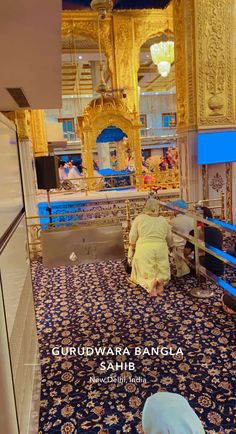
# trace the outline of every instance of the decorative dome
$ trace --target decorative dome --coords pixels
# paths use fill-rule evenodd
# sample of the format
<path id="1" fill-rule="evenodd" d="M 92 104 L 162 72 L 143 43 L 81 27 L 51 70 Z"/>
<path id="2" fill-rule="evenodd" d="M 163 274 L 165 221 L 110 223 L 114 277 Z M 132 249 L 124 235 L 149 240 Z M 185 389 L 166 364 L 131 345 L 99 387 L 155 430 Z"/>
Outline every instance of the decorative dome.
<path id="1" fill-rule="evenodd" d="M 116 105 L 116 99 L 111 95 L 105 94 L 107 95 L 101 95 L 101 96 L 97 98 L 92 100 L 88 105 L 89 108 L 95 108 L 102 107 L 108 105 L 112 105 L 112 106 Z"/>

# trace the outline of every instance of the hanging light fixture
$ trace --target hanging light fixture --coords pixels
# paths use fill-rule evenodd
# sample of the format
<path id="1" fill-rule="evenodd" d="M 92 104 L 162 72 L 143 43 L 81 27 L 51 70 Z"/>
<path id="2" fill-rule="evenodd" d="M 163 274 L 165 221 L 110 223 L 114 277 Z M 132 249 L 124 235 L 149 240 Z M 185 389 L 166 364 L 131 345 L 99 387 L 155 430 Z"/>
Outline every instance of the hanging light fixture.
<path id="1" fill-rule="evenodd" d="M 157 67 L 159 72 L 162 77 L 166 77 L 169 73 L 171 68 L 171 63 L 173 63 L 174 59 L 174 42 L 172 41 L 168 41 L 164 42 L 159 42 L 161 43 L 151 45 L 150 49 L 151 55 L 153 62 Z"/>
<path id="2" fill-rule="evenodd" d="M 113 0 L 92 0 L 90 4 L 91 8 L 97 12 L 98 12 L 99 19 L 105 19 L 108 11 L 109 12 L 112 11 L 113 7 Z"/>

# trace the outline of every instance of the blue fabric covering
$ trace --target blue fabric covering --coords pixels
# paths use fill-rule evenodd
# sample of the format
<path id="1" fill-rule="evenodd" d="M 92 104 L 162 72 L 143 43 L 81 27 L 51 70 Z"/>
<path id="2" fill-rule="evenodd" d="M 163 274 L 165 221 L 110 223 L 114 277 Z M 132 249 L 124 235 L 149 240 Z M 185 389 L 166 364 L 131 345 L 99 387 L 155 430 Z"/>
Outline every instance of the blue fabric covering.
<path id="1" fill-rule="evenodd" d="M 106 189 L 108 188 L 112 188 L 121 187 L 127 188 L 131 185 L 130 174 L 131 172 L 127 170 L 121 171 L 116 171 L 109 168 L 106 168 L 99 171 L 99 173 L 103 176 Z M 113 175 L 117 175 L 115 177 L 111 176 Z"/>
<path id="2" fill-rule="evenodd" d="M 168 203 L 169 206 L 171 207 L 175 207 L 183 209 L 188 209 L 188 204 L 183 200 L 179 199 Z"/>
<path id="3" fill-rule="evenodd" d="M 101 133 L 97 138 L 96 143 L 104 143 L 109 142 L 118 141 L 122 140 L 124 137 L 128 137 L 127 136 L 121 129 L 114 126 L 109 126 L 108 128 L 104 129 Z"/>
<path id="4" fill-rule="evenodd" d="M 130 173 L 130 171 L 126 170 L 120 171 L 116 171 L 112 169 L 108 168 L 103 169 L 99 170 L 99 172 L 102 176 L 117 175 L 126 175 Z"/>

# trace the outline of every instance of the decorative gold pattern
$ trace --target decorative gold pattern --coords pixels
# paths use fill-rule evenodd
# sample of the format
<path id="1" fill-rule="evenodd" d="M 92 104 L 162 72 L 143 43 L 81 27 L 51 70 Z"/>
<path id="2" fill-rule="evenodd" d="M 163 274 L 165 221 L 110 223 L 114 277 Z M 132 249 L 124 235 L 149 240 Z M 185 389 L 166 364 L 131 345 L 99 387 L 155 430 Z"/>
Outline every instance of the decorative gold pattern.
<path id="1" fill-rule="evenodd" d="M 138 111 L 138 104 L 137 75 L 139 67 L 139 52 L 142 44 L 152 37 L 164 32 L 169 34 L 173 34 L 172 6 L 170 5 L 165 11 L 159 10 L 142 10 L 114 11 L 112 15 L 108 15 L 106 19 L 101 22 L 101 46 L 107 57 L 109 67 L 112 77 L 112 85 L 116 88 L 127 88 L 127 105 L 131 111 Z M 62 38 L 71 38 L 81 35 L 92 39 L 98 41 L 98 26 L 97 15 L 92 11 L 83 11 L 67 11 L 63 12 L 62 21 Z"/>
<path id="2" fill-rule="evenodd" d="M 29 110 L 19 110 L 15 111 L 15 120 L 17 128 L 17 132 L 19 140 L 22 141 L 27 140 L 31 140 L 31 131 L 30 127 L 31 123 L 30 112 Z"/>
<path id="3" fill-rule="evenodd" d="M 178 131 L 185 130 L 187 127 L 187 112 L 188 108 L 187 99 L 186 85 L 187 81 L 186 64 L 186 57 L 185 34 L 185 26 L 186 26 L 184 13 L 185 11 L 184 2 L 180 0 L 175 0 L 174 3 L 173 15 L 174 19 L 174 29 L 175 51 L 175 60 L 176 82 L 176 94 L 177 116 L 177 127 Z"/>
<path id="4" fill-rule="evenodd" d="M 141 124 L 136 114 L 131 112 L 122 98 L 118 97 L 101 96 L 101 97 L 94 100 L 86 107 L 84 114 L 84 118 L 82 127 L 82 131 L 84 139 L 84 152 L 83 159 L 89 177 L 93 177 L 93 160 L 92 156 L 93 150 L 96 144 L 96 139 L 103 130 L 109 126 L 115 126 L 121 129 L 127 136 L 129 141 L 129 145 L 135 156 L 135 165 L 137 171 L 141 171 L 141 154 L 140 135 L 139 133 Z"/>
<path id="5" fill-rule="evenodd" d="M 210 182 L 210 186 L 213 187 L 211 188 L 217 192 L 222 191 L 223 185 L 224 187 L 224 181 L 221 175 L 217 172 Z"/>
<path id="6" fill-rule="evenodd" d="M 46 133 L 45 127 L 44 112 L 43 110 L 32 110 L 31 113 L 31 126 L 32 138 L 34 154 L 35 156 L 39 156 L 48 155 L 48 147 Z"/>
<path id="7" fill-rule="evenodd" d="M 232 163 L 226 163 L 226 217 L 227 221 L 228 221 L 232 223 L 233 222 L 232 207 L 233 202 L 232 195 Z"/>
<path id="8" fill-rule="evenodd" d="M 216 126 L 229 125 L 234 122 L 233 91 L 233 52 L 232 48 L 233 44 L 233 24 L 234 14 L 233 12 L 234 0 L 200 0 L 197 2 L 196 19 L 196 27 L 198 46 L 196 55 L 198 64 L 198 76 L 197 78 L 198 88 L 199 117 L 198 121 L 200 126 Z"/>
<path id="9" fill-rule="evenodd" d="M 203 199 L 208 201 L 209 197 L 208 179 L 208 166 L 206 165 L 202 165 L 202 171 L 203 187 Z"/>
<path id="10" fill-rule="evenodd" d="M 111 103 L 99 105 L 101 107 L 90 106 L 86 108 L 83 125 L 83 159 L 90 178 L 93 174 L 92 150 L 95 145 L 98 134 L 105 128 L 110 125 L 114 125 L 122 129 L 127 135 L 129 139 L 129 145 L 134 154 L 135 160 L 136 170 L 141 172 L 141 149 L 140 130 L 141 124 L 139 120 L 138 83 L 139 55 L 141 45 L 150 38 L 163 32 L 169 34 L 173 34 L 173 29 L 172 6 L 170 5 L 165 11 L 159 10 L 144 10 L 114 11 L 112 15 L 108 15 L 106 19 L 101 22 L 101 46 L 107 57 L 108 63 L 112 78 L 112 84 L 114 88 L 123 88 L 127 89 L 127 97 L 125 103 L 118 97 L 113 98 Z M 63 12 L 62 21 L 62 38 L 73 38 L 81 35 L 92 39 L 98 42 L 98 23 L 97 14 L 92 11 L 83 11 L 69 11 Z M 138 180 L 138 188 L 142 181 Z"/>

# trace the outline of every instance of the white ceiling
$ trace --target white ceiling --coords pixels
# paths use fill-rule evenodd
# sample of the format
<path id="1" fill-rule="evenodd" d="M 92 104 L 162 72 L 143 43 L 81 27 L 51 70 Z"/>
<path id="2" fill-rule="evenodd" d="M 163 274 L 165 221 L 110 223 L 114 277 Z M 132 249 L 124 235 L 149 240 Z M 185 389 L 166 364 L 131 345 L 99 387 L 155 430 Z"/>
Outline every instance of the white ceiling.
<path id="1" fill-rule="evenodd" d="M 0 0 L 0 57 L 1 61 L 0 74 L 0 111 L 7 111 L 14 110 L 19 107 L 6 90 L 7 87 L 11 87 L 22 88 L 31 108 L 35 109 L 46 108 L 59 108 L 61 105 L 61 0 Z"/>

